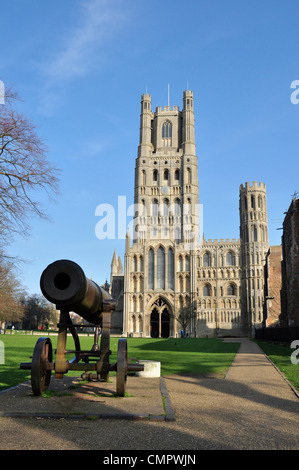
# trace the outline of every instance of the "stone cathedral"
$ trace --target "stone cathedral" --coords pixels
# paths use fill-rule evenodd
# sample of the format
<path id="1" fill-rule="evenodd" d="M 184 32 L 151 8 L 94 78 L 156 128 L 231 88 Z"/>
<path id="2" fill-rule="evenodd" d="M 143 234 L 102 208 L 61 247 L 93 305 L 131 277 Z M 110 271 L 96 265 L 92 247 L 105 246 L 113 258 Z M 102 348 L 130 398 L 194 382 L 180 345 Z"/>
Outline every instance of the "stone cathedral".
<path id="1" fill-rule="evenodd" d="M 125 250 L 124 267 L 120 258 L 114 253 L 111 265 L 110 293 L 117 301 L 117 307 L 112 319 L 112 331 L 126 335 L 152 337 L 176 337 L 181 335 L 182 326 L 178 319 L 181 311 L 190 316 L 186 330 L 189 336 L 205 337 L 214 336 L 238 336 L 251 335 L 254 329 L 262 325 L 264 298 L 264 268 L 266 255 L 269 249 L 266 195 L 266 184 L 257 182 L 241 184 L 239 192 L 240 239 L 206 240 L 202 234 L 201 212 L 199 203 L 198 160 L 196 153 L 194 121 L 194 100 L 192 91 L 186 90 L 183 95 L 183 107 L 173 106 L 158 107 L 153 112 L 151 108 L 151 97 L 148 93 L 141 96 L 140 138 L 135 166 L 134 208 L 134 233 L 127 233 Z"/>

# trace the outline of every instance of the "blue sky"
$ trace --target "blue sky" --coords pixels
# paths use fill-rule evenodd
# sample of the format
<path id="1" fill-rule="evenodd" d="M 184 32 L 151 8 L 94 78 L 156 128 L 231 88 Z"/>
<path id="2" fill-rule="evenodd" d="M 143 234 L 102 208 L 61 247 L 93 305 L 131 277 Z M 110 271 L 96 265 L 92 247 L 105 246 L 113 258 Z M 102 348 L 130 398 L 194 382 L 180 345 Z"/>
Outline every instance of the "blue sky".
<path id="1" fill-rule="evenodd" d="M 40 199 L 51 218 L 50 222 L 33 218 L 31 222 L 31 236 L 27 239 L 18 238 L 6 249 L 10 254 L 25 258 L 28 262 L 21 266 L 21 281 L 30 293 L 39 293 L 39 277 L 44 268 L 55 259 L 66 258 L 78 262 L 88 276 L 101 284 L 110 279 L 110 265 L 114 249 L 123 259 L 125 244 L 124 239 L 100 240 L 95 236 L 95 226 L 99 219 L 95 214 L 96 206 L 106 203 L 115 207 L 116 217 L 118 196 L 125 196 L 127 208 L 133 203 L 134 171 L 139 135 L 140 97 L 146 91 L 152 95 L 152 108 L 168 105 L 168 83 L 170 87 L 170 105 L 182 105 L 183 92 L 188 86 L 194 93 L 196 145 L 199 165 L 199 193 L 204 212 L 204 233 L 206 238 L 239 238 L 238 194 L 240 184 L 255 181 L 267 183 L 267 192 L 270 245 L 280 245 L 282 221 L 294 191 L 298 190 L 298 152 L 299 106 L 291 103 L 291 82 L 299 79 L 298 0 L 268 0 L 247 2 L 234 0 L 143 1 L 139 0 L 54 0 L 50 2 L 29 0 L 0 1 L 1 42 L 0 63 L 0 79 L 7 85 L 14 85 L 24 101 L 19 108 L 33 120 L 49 148 L 48 158 L 61 170 L 60 194 L 53 204 L 41 195 Z"/>

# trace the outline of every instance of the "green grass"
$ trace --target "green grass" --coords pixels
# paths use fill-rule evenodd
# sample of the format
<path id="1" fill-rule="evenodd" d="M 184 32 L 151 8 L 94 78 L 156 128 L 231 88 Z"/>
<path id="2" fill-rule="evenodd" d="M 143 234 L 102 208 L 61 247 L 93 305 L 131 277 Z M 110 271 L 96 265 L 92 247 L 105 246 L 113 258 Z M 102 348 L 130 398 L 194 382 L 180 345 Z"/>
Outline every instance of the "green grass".
<path id="1" fill-rule="evenodd" d="M 129 338 L 128 344 L 129 354 L 130 357 L 141 359 L 155 360 L 161 362 L 161 375 L 180 374 L 186 374 L 191 373 L 209 375 L 224 375 L 234 358 L 240 344 L 230 343 L 225 343 L 221 340 L 217 339 L 184 338 L 174 339 L 150 339 L 146 340 L 141 338 Z"/>
<path id="2" fill-rule="evenodd" d="M 161 362 L 161 375 L 180 374 L 199 374 L 223 377 L 231 364 L 239 347 L 239 343 L 226 343 L 219 339 L 213 338 L 202 339 L 200 338 L 156 339 L 128 338 L 128 358 L 155 360 Z M 0 391 L 18 384 L 30 379 L 30 370 L 20 370 L 20 362 L 30 362 L 34 347 L 39 336 L 9 334 L 0 336 L 5 348 L 5 363 L 0 365 Z M 285 375 L 295 388 L 299 391 L 299 364 L 292 364 L 290 360 L 293 349 L 283 346 L 260 341 L 256 341 L 265 353 Z M 110 362 L 114 363 L 117 359 L 117 352 L 118 338 L 112 337 L 110 343 L 112 352 Z M 80 337 L 81 348 L 89 350 L 93 343 L 93 335 Z M 68 335 L 67 348 L 74 349 L 74 345 L 72 337 Z M 51 339 L 54 351 L 57 344 L 57 335 L 52 335 Z M 68 372 L 68 375 L 81 376 L 81 371 Z"/>
<path id="3" fill-rule="evenodd" d="M 31 357 L 37 337 L 30 336 L 8 335 L 1 335 L 0 339 L 4 344 L 4 364 L 0 364 L 0 391 L 9 387 L 14 386 L 27 380 L 30 380 L 30 370 L 20 370 L 20 362 L 31 362 L 30 355 Z"/>
<path id="4" fill-rule="evenodd" d="M 291 355 L 295 350 L 285 346 L 271 343 L 255 340 L 255 341 L 260 347 L 263 351 L 271 360 L 277 367 L 285 376 L 294 387 L 299 391 L 299 364 L 292 364 L 291 359 Z"/>
<path id="5" fill-rule="evenodd" d="M 218 339 L 183 338 L 175 339 L 156 339 L 128 338 L 128 358 L 153 360 L 161 362 L 161 375 L 180 374 L 198 374 L 224 376 L 234 358 L 239 347 L 239 343 L 225 343 Z M 0 364 L 0 391 L 18 384 L 30 379 L 30 370 L 20 370 L 20 362 L 31 362 L 31 358 L 38 336 L 26 335 L 1 335 L 0 339 L 5 345 L 5 364 Z M 110 363 L 117 362 L 117 352 L 118 338 L 112 337 L 110 342 L 111 354 Z M 81 348 L 89 350 L 93 343 L 93 336 L 80 336 Z M 67 348 L 74 349 L 74 343 L 72 337 L 68 335 Z M 57 344 L 57 336 L 53 335 L 51 339 L 54 352 Z M 81 371 L 68 372 L 68 375 L 81 376 Z M 55 353 L 53 359 L 55 360 Z"/>

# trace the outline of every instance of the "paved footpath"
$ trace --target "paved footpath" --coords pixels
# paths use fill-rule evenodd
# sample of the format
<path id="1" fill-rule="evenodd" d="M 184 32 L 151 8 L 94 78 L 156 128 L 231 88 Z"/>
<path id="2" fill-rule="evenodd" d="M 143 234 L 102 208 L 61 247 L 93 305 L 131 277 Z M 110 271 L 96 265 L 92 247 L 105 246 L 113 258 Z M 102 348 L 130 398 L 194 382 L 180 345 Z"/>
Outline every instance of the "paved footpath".
<path id="1" fill-rule="evenodd" d="M 140 385 L 139 378 L 128 378 L 128 387 L 133 398 L 110 398 L 109 406 L 102 397 L 87 400 L 84 405 L 86 411 L 94 412 L 97 406 L 101 407 L 101 413 L 109 408 L 111 413 L 94 420 L 83 418 L 75 413 L 71 418 L 49 414 L 47 418 L 38 413 L 35 417 L 17 415 L 23 402 L 28 409 L 28 403 L 41 403 L 49 409 L 52 405 L 44 405 L 46 399 L 27 396 L 19 397 L 26 390 L 22 387 L 0 394 L 0 450 L 7 450 L 147 450 L 172 450 L 181 451 L 206 450 L 299 450 L 299 399 L 296 393 L 268 359 L 256 344 L 247 339 L 229 340 L 241 343 L 240 348 L 227 374 L 225 379 L 194 376 L 168 376 L 159 380 L 148 379 Z M 166 414 L 170 420 L 166 420 L 161 411 L 161 393 L 169 407 Z M 51 402 L 55 412 L 59 406 L 62 411 L 62 402 L 57 397 Z M 75 396 L 71 398 L 67 396 L 61 400 L 73 400 L 77 407 L 76 412 L 80 407 L 80 399 Z M 130 403 L 131 416 L 125 415 L 126 403 Z M 153 419 L 144 419 L 146 412 L 150 414 L 153 409 Z M 15 417 L 11 414 L 13 410 L 17 411 Z M 114 413 L 117 406 L 119 414 Z M 175 420 L 171 417 L 175 412 Z M 111 400 L 115 400 L 112 407 Z"/>

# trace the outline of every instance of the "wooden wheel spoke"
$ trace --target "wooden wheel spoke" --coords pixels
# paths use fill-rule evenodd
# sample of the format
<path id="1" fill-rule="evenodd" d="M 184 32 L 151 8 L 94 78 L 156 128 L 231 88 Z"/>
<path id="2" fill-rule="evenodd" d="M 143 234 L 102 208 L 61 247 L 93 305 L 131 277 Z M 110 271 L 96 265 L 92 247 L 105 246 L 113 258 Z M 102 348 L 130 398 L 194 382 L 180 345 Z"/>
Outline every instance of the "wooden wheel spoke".
<path id="1" fill-rule="evenodd" d="M 128 366 L 127 357 L 127 343 L 126 339 L 122 338 L 121 338 L 118 343 L 117 364 L 117 391 L 116 391 L 118 396 L 123 396 L 125 395 L 127 375 L 127 364 Z"/>
<path id="2" fill-rule="evenodd" d="M 39 338 L 35 346 L 32 359 L 31 372 L 31 382 L 32 388 L 34 395 L 41 395 L 43 392 L 49 385 L 51 377 L 51 371 L 49 367 L 49 363 L 52 362 L 52 346 L 50 338 Z"/>

